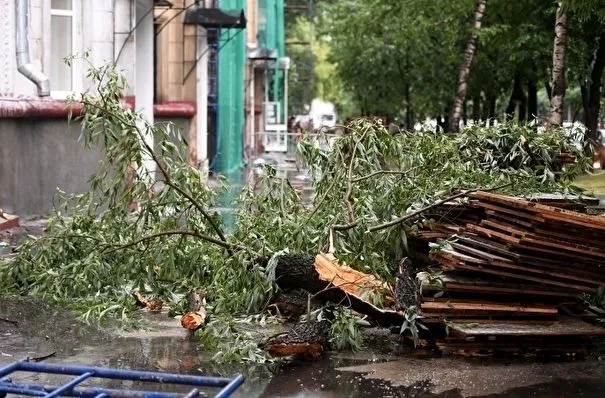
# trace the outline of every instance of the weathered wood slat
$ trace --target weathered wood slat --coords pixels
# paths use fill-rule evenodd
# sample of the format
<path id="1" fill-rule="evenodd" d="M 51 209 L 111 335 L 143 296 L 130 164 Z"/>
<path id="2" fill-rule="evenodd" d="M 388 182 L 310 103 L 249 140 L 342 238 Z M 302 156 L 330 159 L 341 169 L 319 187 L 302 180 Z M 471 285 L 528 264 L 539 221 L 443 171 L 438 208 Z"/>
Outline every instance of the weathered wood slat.
<path id="1" fill-rule="evenodd" d="M 446 302 L 432 301 L 426 301 L 421 304 L 422 310 L 426 312 L 434 312 L 438 311 L 443 312 L 481 312 L 500 313 L 504 312 L 511 313 L 525 313 L 551 315 L 555 315 L 559 312 L 556 307 L 543 306 L 517 305 L 497 303 L 489 303 L 485 302 L 481 303 L 475 302 L 451 301 Z"/>

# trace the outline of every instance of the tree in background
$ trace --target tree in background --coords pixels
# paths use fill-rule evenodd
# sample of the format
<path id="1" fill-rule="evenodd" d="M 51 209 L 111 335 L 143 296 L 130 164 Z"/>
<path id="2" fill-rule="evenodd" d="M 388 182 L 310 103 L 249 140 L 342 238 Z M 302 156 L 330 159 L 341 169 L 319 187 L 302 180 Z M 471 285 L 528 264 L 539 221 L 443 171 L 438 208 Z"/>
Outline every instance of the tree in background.
<path id="1" fill-rule="evenodd" d="M 581 93 L 582 109 L 584 113 L 583 119 L 592 139 L 596 140 L 598 136 L 602 94 L 603 71 L 605 67 L 605 6 L 598 0 L 567 0 L 563 4 L 568 10 L 570 20 L 569 33 L 569 60 L 568 73 L 572 82 L 578 85 Z"/>
<path id="2" fill-rule="evenodd" d="M 339 114 L 346 116 L 357 113 L 351 102 L 349 93 L 343 89 L 341 80 L 336 69 L 336 64 L 331 61 L 332 48 L 329 36 L 324 35 L 314 26 L 330 19 L 323 16 L 325 12 L 322 5 L 329 3 L 329 0 L 320 0 L 312 3 L 319 8 L 313 8 L 311 19 L 308 0 L 292 0 L 287 2 L 287 10 L 286 17 L 287 53 L 293 61 L 289 75 L 289 114 L 298 114 L 305 113 L 305 106 L 310 105 L 311 101 L 316 98 L 335 103 Z"/>
<path id="3" fill-rule="evenodd" d="M 468 91 L 470 70 L 472 62 L 476 52 L 478 32 L 480 30 L 485 11 L 487 0 L 477 0 L 475 15 L 473 26 L 467 42 L 463 60 L 458 76 L 455 96 L 450 118 L 449 131 L 458 132 L 463 110 L 463 105 L 467 95 Z"/>
<path id="4" fill-rule="evenodd" d="M 469 37 L 469 27 L 476 23 L 478 7 L 485 2 L 476 0 L 320 0 L 313 21 L 313 49 L 299 47 L 300 57 L 312 57 L 313 96 L 327 97 L 342 108 L 342 104 L 357 115 L 376 115 L 400 120 L 408 128 L 427 118 L 434 118 L 444 129 L 457 123 L 449 118 L 454 107 L 460 120 L 513 119 L 523 121 L 538 118 L 548 122 L 551 115 L 550 107 L 553 90 L 557 91 L 552 103 L 560 102 L 555 108 L 561 123 L 566 119 L 584 121 L 594 137 L 598 131 L 602 94 L 603 70 L 605 66 L 605 6 L 601 0 L 563 0 L 558 15 L 560 29 L 563 15 L 567 18 L 566 56 L 562 57 L 560 34 L 555 51 L 553 25 L 557 18 L 558 3 L 541 0 L 514 2 L 503 0 L 490 0 L 488 11 L 482 16 L 480 29 L 474 29 Z M 466 84 L 465 95 L 454 104 L 454 95 L 461 75 Z M 472 58 L 472 71 L 464 67 L 468 62 L 469 38 L 477 50 Z M 553 53 L 559 54 L 557 62 L 565 60 L 564 69 L 560 63 L 553 69 Z M 308 90 L 306 82 L 300 88 Z"/>
<path id="5" fill-rule="evenodd" d="M 559 5 L 556 15 L 554 44 L 553 49 L 552 88 L 550 112 L 547 122 L 549 126 L 562 126 L 564 115 L 564 102 L 566 87 L 566 59 L 568 35 L 567 34 L 567 11 Z"/>

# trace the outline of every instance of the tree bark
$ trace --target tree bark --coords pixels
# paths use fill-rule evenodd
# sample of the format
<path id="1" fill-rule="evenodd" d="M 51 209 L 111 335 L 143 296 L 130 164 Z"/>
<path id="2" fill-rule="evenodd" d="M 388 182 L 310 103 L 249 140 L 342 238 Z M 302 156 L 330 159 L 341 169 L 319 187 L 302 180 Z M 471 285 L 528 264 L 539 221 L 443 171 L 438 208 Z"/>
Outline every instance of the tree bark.
<path id="1" fill-rule="evenodd" d="M 473 28 L 471 33 L 468 38 L 463 60 L 458 76 L 456 93 L 453 105 L 450 113 L 449 130 L 453 132 L 458 132 L 460 120 L 462 116 L 463 106 L 468 90 L 468 83 L 472 61 L 476 52 L 477 44 L 477 33 L 480 29 L 485 11 L 487 0 L 477 0 Z"/>
<path id="2" fill-rule="evenodd" d="M 537 96 L 538 92 L 537 83 L 537 75 L 536 66 L 533 64 L 531 73 L 527 82 L 527 89 L 528 93 L 527 98 L 527 116 L 532 119 L 536 118 L 538 113 L 538 100 Z"/>
<path id="3" fill-rule="evenodd" d="M 597 140 L 598 134 L 601 93 L 603 70 L 605 67 L 605 31 L 599 36 L 599 44 L 592 65 L 590 80 L 581 85 L 582 97 L 585 114 L 585 118 L 586 126 L 589 131 L 590 136 L 593 140 Z"/>
<path id="4" fill-rule="evenodd" d="M 380 326 L 386 326 L 401 325 L 404 319 L 403 314 L 398 311 L 378 308 L 363 298 L 370 293 L 386 292 L 386 287 L 372 276 L 355 271 L 347 267 L 338 265 L 326 255 L 313 256 L 304 254 L 288 254 L 279 257 L 275 271 L 277 285 L 282 289 L 302 289 L 311 294 L 312 299 L 322 302 L 332 302 L 350 308 L 359 313 L 367 315 L 371 323 Z"/>
<path id="5" fill-rule="evenodd" d="M 196 291 L 191 291 L 187 297 L 188 301 L 188 312 L 182 316 L 181 321 L 182 327 L 191 331 L 195 331 L 204 325 L 207 321 L 207 314 L 206 310 L 203 306 L 203 300 L 205 296 L 205 293 Z"/>
<path id="6" fill-rule="evenodd" d="M 552 91 L 550 107 L 550 114 L 547 122 L 548 126 L 562 126 L 564 115 L 564 100 L 566 88 L 566 57 L 568 36 L 567 29 L 567 14 L 560 6 L 557 10 L 555 28 L 555 35 L 553 51 Z"/>
<path id="7" fill-rule="evenodd" d="M 477 121 L 481 119 L 482 112 L 481 111 L 481 97 L 480 95 L 476 95 L 472 100 L 472 116 L 471 116 L 473 120 Z"/>
<path id="8" fill-rule="evenodd" d="M 515 75 L 513 88 L 509 102 L 506 112 L 511 118 L 513 118 L 518 105 L 518 121 L 526 121 L 527 100 L 526 96 L 523 90 L 522 83 L 522 77 L 520 72 L 517 72 Z"/>

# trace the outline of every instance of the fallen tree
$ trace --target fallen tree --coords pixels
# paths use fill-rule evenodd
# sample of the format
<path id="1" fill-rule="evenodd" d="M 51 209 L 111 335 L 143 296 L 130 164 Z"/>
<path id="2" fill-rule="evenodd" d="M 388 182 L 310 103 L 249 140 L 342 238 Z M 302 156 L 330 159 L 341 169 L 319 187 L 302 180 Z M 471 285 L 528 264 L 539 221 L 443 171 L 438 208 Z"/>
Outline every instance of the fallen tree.
<path id="1" fill-rule="evenodd" d="M 375 295 L 386 296 L 386 302 L 393 302 L 390 289 L 385 283 L 378 280 L 373 276 L 359 272 L 348 267 L 339 265 L 334 257 L 323 254 L 314 256 L 304 254 L 300 255 L 283 255 L 278 258 L 277 265 L 275 272 L 277 285 L 283 289 L 303 289 L 309 293 L 309 303 L 314 300 L 334 303 L 348 308 L 360 314 L 367 315 L 373 324 L 380 326 L 402 325 L 404 318 L 402 313 L 392 310 L 382 309 L 373 304 L 366 298 Z"/>
<path id="2" fill-rule="evenodd" d="M 345 312 L 350 318 L 362 313 L 375 325 L 396 325 L 407 331 L 417 315 L 413 310 L 416 297 L 397 295 L 415 282 L 402 260 L 408 254 L 408 234 L 420 226 L 424 212 L 455 198 L 462 199 L 479 188 L 504 193 L 561 192 L 573 191 L 572 179 L 584 171 L 590 161 L 570 136 L 557 129 L 539 133 L 530 125 L 473 126 L 455 137 L 438 134 L 427 128 L 417 132 L 391 135 L 379 121 L 361 118 L 342 128 L 348 131 L 325 152 L 303 139 L 298 150 L 312 177 L 314 195 L 309 204 L 288 181 L 277 177 L 272 167 L 233 196 L 229 189 L 212 189 L 183 155 L 187 143 L 175 129 L 162 124 L 150 124 L 139 114 L 123 107 L 119 99 L 125 91 L 125 80 L 110 66 L 90 69 L 95 91 L 82 96 L 82 140 L 85 146 L 103 146 L 107 156 L 92 180 L 90 193 L 68 196 L 49 222 L 48 235 L 25 243 L 16 257 L 0 264 L 0 287 L 2 291 L 46 297 L 68 304 L 88 320 L 125 316 L 134 313 L 135 301 L 131 293 L 137 290 L 144 297 L 159 297 L 166 306 L 186 314 L 188 292 L 202 288 L 207 294 L 204 314 L 191 310 L 191 327 L 217 325 L 206 319 L 208 313 L 215 319 L 267 312 L 276 294 L 286 289 L 304 289 L 307 293 L 306 317 L 327 301 L 351 309 Z M 227 234 L 223 218 L 215 208 L 226 203 L 235 206 L 233 232 Z M 332 327 L 331 337 L 344 333 Z M 565 154 L 566 164 L 562 165 L 558 154 Z M 153 161 L 157 174 L 146 166 Z M 154 147 L 145 138 L 156 137 Z M 136 203 L 136 211 L 128 211 Z M 341 322 L 348 329 L 351 323 Z"/>

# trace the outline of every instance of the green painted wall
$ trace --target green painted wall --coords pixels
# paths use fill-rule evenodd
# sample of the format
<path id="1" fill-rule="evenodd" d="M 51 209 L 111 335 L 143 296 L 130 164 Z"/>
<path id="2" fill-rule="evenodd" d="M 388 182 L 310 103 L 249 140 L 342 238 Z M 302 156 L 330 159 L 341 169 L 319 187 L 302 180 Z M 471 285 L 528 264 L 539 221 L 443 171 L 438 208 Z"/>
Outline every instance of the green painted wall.
<path id="1" fill-rule="evenodd" d="M 218 54 L 218 109 L 217 170 L 227 176 L 235 176 L 239 175 L 243 162 L 244 110 L 244 104 L 246 48 L 246 37 L 245 30 L 227 29 L 221 29 L 218 44 L 220 50 Z M 246 0 L 220 0 L 220 9 L 246 9 Z"/>
<path id="2" fill-rule="evenodd" d="M 246 46 L 246 34 L 244 30 L 222 29 L 220 33 L 218 46 L 220 50 L 218 56 L 218 106 L 217 129 L 217 156 L 215 162 L 217 170 L 227 176 L 238 176 L 243 165 L 243 155 L 245 120 L 244 114 L 245 110 L 245 88 Z M 277 49 L 279 58 L 285 56 L 284 11 L 284 0 L 259 0 L 257 4 L 258 10 L 258 44 L 263 47 Z M 282 113 L 284 104 L 283 91 L 283 72 L 275 71 L 272 82 L 273 91 L 282 105 Z M 223 9 L 240 10 L 246 8 L 246 0 L 220 0 L 219 6 Z"/>
<path id="3" fill-rule="evenodd" d="M 284 0 L 258 0 L 259 24 L 258 29 L 259 35 L 258 40 L 259 46 L 272 49 L 277 49 L 278 57 L 285 57 L 284 9 Z M 283 114 L 284 97 L 283 88 L 284 80 L 284 75 L 282 71 L 274 70 L 272 74 L 272 92 L 274 93 L 271 99 L 281 102 L 281 109 Z"/>

